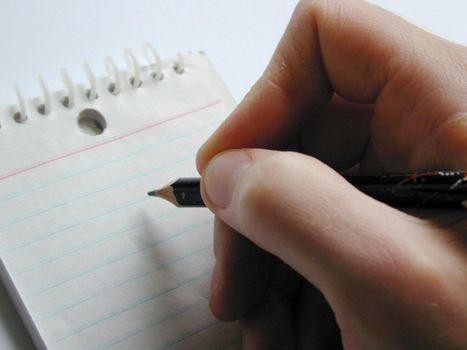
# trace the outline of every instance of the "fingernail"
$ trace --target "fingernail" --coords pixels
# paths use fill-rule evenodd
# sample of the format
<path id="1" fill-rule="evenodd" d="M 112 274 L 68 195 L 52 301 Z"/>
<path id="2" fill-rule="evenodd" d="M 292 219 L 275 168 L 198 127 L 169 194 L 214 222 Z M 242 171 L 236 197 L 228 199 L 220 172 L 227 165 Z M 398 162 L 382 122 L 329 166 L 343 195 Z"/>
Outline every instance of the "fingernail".
<path id="1" fill-rule="evenodd" d="M 212 203 L 221 208 L 227 208 L 232 200 L 232 194 L 236 184 L 240 176 L 243 172 L 250 164 L 253 161 L 247 152 L 240 150 L 223 152 L 211 160 L 207 167 L 203 178 L 204 188 L 207 195 Z"/>

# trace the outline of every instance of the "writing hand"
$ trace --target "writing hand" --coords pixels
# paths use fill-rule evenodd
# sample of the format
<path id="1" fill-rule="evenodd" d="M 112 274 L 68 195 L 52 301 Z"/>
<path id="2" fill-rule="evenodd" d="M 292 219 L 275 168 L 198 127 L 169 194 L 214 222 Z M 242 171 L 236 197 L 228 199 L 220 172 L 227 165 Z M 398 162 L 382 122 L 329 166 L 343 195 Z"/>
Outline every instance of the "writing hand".
<path id="1" fill-rule="evenodd" d="M 337 173 L 358 164 L 360 171 L 381 172 L 446 169 L 467 170 L 467 49 L 435 37 L 372 5 L 357 0 L 301 1 L 266 71 L 239 106 L 198 153 L 198 168 L 203 174 L 203 198 L 216 215 L 215 238 L 216 265 L 212 282 L 210 304 L 215 315 L 224 320 L 241 319 L 243 326 L 243 344 L 246 349 L 315 349 L 336 348 L 341 341 L 334 336 L 338 326 L 345 349 L 462 349 L 467 343 L 467 213 L 419 212 L 405 213 L 382 204 L 354 189 Z M 292 144 L 299 145 L 300 153 L 279 151 Z"/>

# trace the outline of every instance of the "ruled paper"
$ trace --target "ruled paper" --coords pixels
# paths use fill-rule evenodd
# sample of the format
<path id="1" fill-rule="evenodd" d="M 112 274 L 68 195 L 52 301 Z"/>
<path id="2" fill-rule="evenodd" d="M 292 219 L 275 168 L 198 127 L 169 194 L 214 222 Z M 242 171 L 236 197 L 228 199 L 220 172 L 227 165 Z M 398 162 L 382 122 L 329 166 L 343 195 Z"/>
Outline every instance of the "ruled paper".
<path id="1" fill-rule="evenodd" d="M 196 175 L 194 160 L 197 149 L 235 105 L 204 54 L 187 54 L 185 72 L 181 75 L 167 68 L 162 82 L 147 79 L 140 89 L 128 88 L 117 97 L 105 92 L 106 80 L 101 81 L 100 99 L 93 101 L 81 98 L 74 109 L 66 109 L 57 102 L 50 116 L 33 116 L 22 126 L 3 117 L 0 135 L 2 169 L 0 175 L 0 255 L 2 262 L 2 276 L 39 348 L 62 349 L 234 349 L 239 342 L 237 325 L 217 322 L 210 313 L 207 304 L 207 291 L 213 262 L 212 251 L 212 216 L 207 209 L 177 209 L 170 204 L 147 196 L 147 191 L 182 176 Z M 108 126 L 103 135 L 92 136 L 81 133 L 76 122 L 76 116 L 83 108 L 95 108 L 105 116 Z M 85 86 L 80 86 L 78 91 L 84 95 Z"/>

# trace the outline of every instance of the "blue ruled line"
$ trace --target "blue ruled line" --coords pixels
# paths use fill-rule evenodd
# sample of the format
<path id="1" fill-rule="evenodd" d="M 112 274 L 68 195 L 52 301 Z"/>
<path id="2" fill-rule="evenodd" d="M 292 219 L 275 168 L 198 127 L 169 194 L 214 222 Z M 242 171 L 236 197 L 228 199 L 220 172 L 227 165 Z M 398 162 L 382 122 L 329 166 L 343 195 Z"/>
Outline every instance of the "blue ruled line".
<path id="1" fill-rule="evenodd" d="M 93 350 L 105 350 L 126 340 L 144 331 L 173 318 L 191 310 L 198 306 L 208 303 L 203 299 L 179 309 L 178 312 L 172 314 L 168 316 L 158 320 L 156 320 L 146 325 L 124 335 L 111 341 L 104 344 L 98 347 Z M 218 321 L 215 322 L 218 323 Z"/>
<path id="2" fill-rule="evenodd" d="M 201 252 L 207 248 L 211 248 L 213 245 L 206 245 L 184 256 L 169 260 L 167 262 L 149 270 L 125 279 L 107 288 L 105 288 L 94 294 L 80 300 L 72 304 L 66 306 L 53 312 L 43 316 L 38 319 L 40 320 L 48 320 L 57 315 L 65 312 L 81 305 L 85 303 L 109 292 L 126 284 L 145 277 L 164 268 L 188 258 L 193 256 Z"/>
<path id="3" fill-rule="evenodd" d="M 203 226 L 212 221 L 209 219 L 199 224 L 178 232 L 173 235 L 166 238 L 145 246 L 142 248 L 133 251 L 127 254 L 117 257 L 86 270 L 65 279 L 64 279 L 34 293 L 27 295 L 27 297 L 36 297 L 52 289 L 60 286 L 70 282 L 86 275 L 111 264 L 147 250 L 151 249 L 160 244 L 171 240 L 186 233 Z"/>
<path id="4" fill-rule="evenodd" d="M 110 164 L 126 159 L 143 152 L 152 148 L 156 149 L 160 146 L 163 146 L 168 144 L 206 129 L 218 124 L 218 122 L 213 122 L 202 127 L 195 129 L 183 134 L 178 135 L 163 142 L 154 143 L 150 145 L 143 147 L 122 156 L 116 157 L 104 162 L 99 162 L 90 167 L 85 168 L 69 174 L 64 175 L 58 179 L 54 176 L 54 180 L 46 183 L 39 186 L 34 187 L 0 198 L 0 203 L 6 202 L 45 188 L 60 183 L 64 181 L 72 178 L 76 176 L 82 175 Z"/>
<path id="5" fill-rule="evenodd" d="M 0 199 L 0 204 L 63 182 L 67 180 L 93 171 L 111 164 L 131 157 L 147 150 L 171 143 L 179 139 L 217 124 L 215 122 L 171 139 L 144 147 L 122 156 L 116 157 L 101 163 L 97 163 L 90 167 L 82 169 L 75 173 L 66 174 L 61 178 L 49 182 L 8 196 Z M 131 201 L 94 216 L 89 217 L 61 228 L 21 245 L 16 245 L 7 253 L 13 253 L 18 250 L 89 222 L 98 219 L 143 202 L 150 198 L 144 198 Z M 128 278 L 74 304 L 61 309 L 40 319 L 50 319 L 58 314 L 79 306 L 88 301 L 126 284 L 147 276 L 154 272 L 180 260 L 185 259 L 197 253 L 198 250 L 188 255 L 168 261 L 154 269 Z M 158 295 L 153 295 L 112 314 L 102 320 L 96 320 L 94 324 L 82 326 L 65 337 L 58 339 L 59 342 L 115 317 L 132 309 L 192 282 L 210 273 L 208 271 L 166 291 Z M 121 185 L 152 173 L 148 172 L 125 180 L 94 191 L 82 194 L 72 199 L 54 206 L 36 212 L 15 222 L 8 223 L 4 228 L 12 226 L 57 208 Z M 20 273 L 21 275 L 58 260 L 64 257 L 100 243 L 117 235 L 121 235 L 144 226 L 154 220 L 149 220 L 118 231 L 113 234 L 109 234 L 97 241 L 68 251 L 63 254 L 47 260 L 42 263 Z M 203 300 L 190 305 L 182 307 L 174 313 L 154 322 L 152 327 L 158 323 L 162 323 L 185 312 L 203 303 Z M 44 293 L 48 290 L 62 285 L 84 275 L 79 275 L 41 291 L 36 294 L 28 295 L 33 297 Z M 87 273 L 91 273 L 126 257 L 121 258 L 108 262 L 104 265 L 95 267 Z M 178 163 L 192 157 L 192 155 L 178 161 L 169 163 L 161 169 Z M 127 256 L 133 255 L 148 248 L 144 248 L 139 251 L 133 252 Z M 157 245 L 163 243 L 165 239 L 152 244 Z M 206 223 L 190 228 L 194 230 Z M 167 239 L 168 240 L 179 236 L 178 234 Z M 210 246 L 205 246 L 198 251 L 205 249 Z M 172 343 L 167 347 L 173 347 Z"/>
<path id="6" fill-rule="evenodd" d="M 56 339 L 54 343 L 58 343 L 63 341 L 82 332 L 99 324 L 101 324 L 114 318 L 132 309 L 142 305 L 155 299 L 171 292 L 177 289 L 185 286 L 211 273 L 210 269 L 196 276 L 186 280 L 178 285 L 163 291 L 163 292 L 156 293 L 138 301 L 105 317 L 87 324 L 79 328 L 72 330 L 69 334 Z M 206 302 L 203 298 L 199 303 Z M 174 316 L 173 314 L 166 318 L 170 318 Z M 165 320 L 163 319 L 158 322 L 162 322 Z M 187 309 L 190 305 L 186 307 Z"/>
<path id="7" fill-rule="evenodd" d="M 121 209 L 126 208 L 132 205 L 150 199 L 145 196 L 145 198 L 130 202 L 121 206 L 91 217 L 73 224 L 60 228 L 60 229 L 44 235 L 37 238 L 12 247 L 6 248 L 6 253 L 13 253 L 18 250 L 38 242 L 56 235 L 71 228 L 77 227 L 82 224 L 96 219 Z M 177 160 L 176 162 L 172 162 L 161 167 L 159 167 L 150 172 L 128 179 L 126 181 L 119 184 L 120 185 L 127 183 L 136 179 L 142 177 L 156 173 L 159 171 L 192 158 L 195 156 L 192 153 L 191 155 Z"/>
<path id="8" fill-rule="evenodd" d="M 198 329 L 194 332 L 187 335 L 168 344 L 160 350 L 165 350 L 169 349 L 182 342 L 198 334 L 219 324 L 220 322 L 216 320 L 217 321 L 213 321 L 206 325 Z"/>
<path id="9" fill-rule="evenodd" d="M 94 220 L 111 214 L 123 209 L 127 208 L 145 201 L 149 200 L 149 198 L 139 198 L 139 199 L 128 202 L 120 206 L 115 207 L 110 210 L 100 214 L 94 215 L 70 225 L 65 226 L 55 231 L 53 231 L 45 235 L 28 242 L 24 242 L 23 244 L 11 247 L 6 253 L 12 253 L 20 249 L 38 242 L 49 238 L 58 234 L 60 234 L 68 230 L 79 226 L 86 223 Z"/>
<path id="10" fill-rule="evenodd" d="M 176 208 L 172 208 L 166 212 L 153 218 L 146 220 L 135 225 L 130 226 L 124 229 L 113 231 L 107 235 L 102 236 L 101 239 L 83 245 L 67 251 L 60 255 L 55 256 L 51 258 L 42 260 L 39 262 L 35 262 L 33 266 L 25 270 L 18 272 L 16 276 L 21 276 L 29 272 L 34 271 L 41 267 L 45 266 L 49 264 L 57 261 L 65 257 L 73 254 L 85 249 L 92 247 L 109 239 L 115 238 L 139 228 L 145 227 L 151 223 L 163 218 L 169 217 L 177 212 Z"/>
<path id="11" fill-rule="evenodd" d="M 33 213 L 19 219 L 17 219 L 1 227 L 0 226 L 0 231 L 5 229 L 36 217 L 53 210 L 83 199 L 106 191 L 120 186 L 132 181 L 136 180 L 141 178 L 155 173 L 166 168 L 179 163 L 190 158 L 194 158 L 195 154 L 191 154 L 175 161 L 164 164 L 164 165 L 153 168 L 149 171 L 144 172 L 131 177 L 124 180 L 118 181 L 114 183 L 98 189 L 82 194 L 71 199 Z"/>

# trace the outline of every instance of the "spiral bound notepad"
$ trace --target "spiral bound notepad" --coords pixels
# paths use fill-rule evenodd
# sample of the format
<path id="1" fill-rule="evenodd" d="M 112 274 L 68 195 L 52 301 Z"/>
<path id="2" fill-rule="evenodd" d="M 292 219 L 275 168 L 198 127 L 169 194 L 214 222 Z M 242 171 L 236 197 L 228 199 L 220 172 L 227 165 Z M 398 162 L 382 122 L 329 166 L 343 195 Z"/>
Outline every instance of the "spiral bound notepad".
<path id="1" fill-rule="evenodd" d="M 75 85 L 68 74 L 62 70 L 63 91 L 50 93 L 44 80 L 40 79 L 43 96 L 30 100 L 24 99 L 17 87 L 18 104 L 0 110 L 0 242 L 1 276 L 39 349 L 235 349 L 239 341 L 237 325 L 220 323 L 210 314 L 207 303 L 207 292 L 212 264 L 212 215 L 205 209 L 177 209 L 168 203 L 147 197 L 148 190 L 181 176 L 196 175 L 194 160 L 196 150 L 233 108 L 235 103 L 204 53 L 184 53 L 163 62 L 150 45 L 145 45 L 144 52 L 149 62 L 143 66 L 131 51 L 125 51 L 128 67 L 123 70 L 109 56 L 104 60 L 109 76 L 97 79 L 90 66 L 85 64 L 86 83 Z"/>

